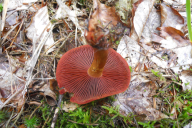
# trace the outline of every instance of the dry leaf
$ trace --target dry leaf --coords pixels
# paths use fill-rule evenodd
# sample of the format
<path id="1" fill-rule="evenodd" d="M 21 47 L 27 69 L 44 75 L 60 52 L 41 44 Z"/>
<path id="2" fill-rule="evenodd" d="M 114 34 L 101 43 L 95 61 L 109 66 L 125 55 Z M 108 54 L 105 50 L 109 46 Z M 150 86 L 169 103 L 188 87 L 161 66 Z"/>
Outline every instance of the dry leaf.
<path id="1" fill-rule="evenodd" d="M 50 89 L 48 84 L 45 84 L 44 86 L 39 89 L 39 91 L 43 92 L 44 97 L 45 96 L 47 103 L 51 106 L 55 106 L 57 104 L 56 97 L 55 93 L 51 90 Z"/>
<path id="2" fill-rule="evenodd" d="M 64 18 L 68 17 L 75 25 L 82 33 L 83 36 L 84 32 L 83 32 L 81 27 L 80 26 L 78 22 L 77 16 L 79 16 L 86 15 L 86 14 L 82 12 L 83 11 L 77 9 L 76 6 L 76 5 L 71 6 L 73 7 L 73 10 L 72 10 L 60 0 L 57 0 L 57 2 L 59 6 L 58 10 L 57 10 L 55 18 L 57 19 Z"/>
<path id="3" fill-rule="evenodd" d="M 90 19 L 88 24 L 88 28 L 85 31 L 85 36 L 87 43 L 97 48 L 109 48 L 112 44 L 112 42 L 119 40 L 122 36 L 126 29 L 127 33 L 129 33 L 127 27 L 124 23 L 121 22 L 119 15 L 118 16 L 114 7 L 109 7 L 105 5 L 100 3 L 99 0 L 94 0 L 93 3 L 93 12 Z"/>
<path id="4" fill-rule="evenodd" d="M 181 31 L 182 31 L 182 27 L 184 26 L 184 20 L 182 16 L 174 9 L 170 7 L 163 4 L 162 3 L 160 7 L 161 9 L 161 26 L 164 27 L 172 27 Z"/>
<path id="5" fill-rule="evenodd" d="M 134 28 L 139 38 L 141 38 L 141 36 L 143 32 L 145 26 L 148 18 L 149 18 L 151 10 L 153 9 L 153 5 L 155 1 L 156 0 L 145 0 L 139 4 L 135 12 L 135 15 L 133 20 L 134 26 Z"/>
<path id="6" fill-rule="evenodd" d="M 9 57 L 9 62 L 8 64 L 5 60 L 7 59 L 3 59 L 3 55 L 0 59 L 1 60 L 2 60 L 0 64 L 0 77 L 1 75 L 0 82 L 0 96 L 1 100 L 0 105 L 1 106 L 3 102 L 4 102 L 12 96 L 12 94 L 13 94 L 19 91 L 21 92 L 24 88 L 25 82 L 25 80 L 23 76 L 25 76 L 26 72 L 20 67 L 22 67 L 17 59 L 12 59 L 14 58 Z M 23 93 L 19 93 L 19 94 L 12 98 L 9 102 L 10 103 L 17 108 L 18 112 L 21 109 L 25 102 L 25 95 Z M 14 73 L 12 73 L 12 72 L 17 69 L 18 70 Z"/>
<path id="7" fill-rule="evenodd" d="M 165 0 L 162 2 L 164 2 L 171 5 L 177 5 L 175 6 L 181 5 L 185 5 L 186 4 L 186 0 Z"/>
<path id="8" fill-rule="evenodd" d="M 184 38 L 184 34 L 179 30 L 176 29 L 172 27 L 161 27 L 157 29 L 160 30 L 160 36 L 163 37 L 162 40 L 159 40 L 156 35 L 155 39 L 153 36 L 153 41 L 156 42 L 160 43 L 162 45 L 160 46 L 168 49 L 172 49 L 178 47 L 182 47 L 190 44 L 189 40 L 187 40 Z"/>
<path id="9" fill-rule="evenodd" d="M 18 10 L 22 10 L 29 9 L 31 11 L 35 11 L 35 8 L 31 6 L 33 3 L 39 1 L 37 0 L 9 0 L 8 6 L 8 10 L 14 10 L 14 9 Z"/>
<path id="10" fill-rule="evenodd" d="M 192 71 L 190 70 L 185 70 L 183 71 L 182 71 L 180 76 L 179 77 L 182 81 L 182 86 L 184 91 L 188 90 L 192 90 Z"/>
<path id="11" fill-rule="evenodd" d="M 75 103 L 71 103 L 73 102 L 66 103 L 66 100 L 63 105 L 62 111 L 63 110 L 66 112 L 73 111 L 79 106 Z"/>
<path id="12" fill-rule="evenodd" d="M 140 55 L 139 50 L 140 52 L 140 47 L 137 42 L 130 38 L 131 37 L 125 36 L 121 39 L 119 46 L 118 44 L 117 52 L 124 58 L 128 58 L 127 63 L 128 61 L 129 67 L 130 65 L 133 69 L 137 67 L 135 66 L 139 63 Z"/>
<path id="13" fill-rule="evenodd" d="M 50 23 L 49 18 L 47 6 L 46 6 L 42 8 L 38 10 L 38 11 L 34 16 L 32 22 L 28 28 L 27 29 L 27 36 L 33 43 L 33 52 L 35 51 L 37 47 L 36 47 L 41 40 L 43 40 L 43 37 L 49 33 L 49 31 L 47 31 L 51 25 L 51 21 Z M 50 35 L 45 43 L 45 49 L 49 48 L 54 43 L 53 36 L 51 33 Z M 53 47 L 47 51 L 47 53 L 52 52 L 54 49 L 54 47 Z"/>
<path id="14" fill-rule="evenodd" d="M 116 105 L 120 105 L 120 110 L 127 114 L 133 111 L 134 113 L 140 117 L 140 120 L 158 120 L 163 118 L 167 118 L 169 117 L 164 114 L 159 111 L 161 110 L 157 110 L 153 108 L 153 95 L 157 94 L 156 93 L 156 90 L 157 88 L 155 83 L 146 79 L 139 75 L 135 75 L 137 76 L 133 76 L 128 90 L 123 93 L 118 95 L 117 97 L 117 101 L 113 104 Z"/>
<path id="15" fill-rule="evenodd" d="M 160 15 L 158 11 L 153 7 L 152 8 L 152 9 L 150 13 L 146 23 L 144 27 L 144 29 L 142 33 L 143 40 L 142 43 L 146 43 L 144 44 L 151 42 L 152 36 L 154 34 L 159 34 L 159 32 L 155 29 L 158 27 L 160 27 Z"/>

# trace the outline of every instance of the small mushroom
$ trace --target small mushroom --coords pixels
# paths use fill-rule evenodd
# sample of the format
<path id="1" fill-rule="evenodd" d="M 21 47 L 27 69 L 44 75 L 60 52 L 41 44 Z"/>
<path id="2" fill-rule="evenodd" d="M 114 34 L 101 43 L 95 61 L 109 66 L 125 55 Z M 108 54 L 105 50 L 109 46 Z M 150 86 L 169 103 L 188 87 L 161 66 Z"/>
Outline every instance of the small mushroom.
<path id="1" fill-rule="evenodd" d="M 73 49 L 65 53 L 61 58 L 57 66 L 56 75 L 57 82 L 60 89 L 60 94 L 64 94 L 66 92 L 72 93 L 74 94 L 70 101 L 79 104 L 85 104 L 98 99 L 117 94 L 123 92 L 128 88 L 130 81 L 131 76 L 129 67 L 125 59 L 121 57 L 121 55 L 111 48 L 107 49 L 98 49 L 94 48 L 89 45 L 84 45 Z"/>

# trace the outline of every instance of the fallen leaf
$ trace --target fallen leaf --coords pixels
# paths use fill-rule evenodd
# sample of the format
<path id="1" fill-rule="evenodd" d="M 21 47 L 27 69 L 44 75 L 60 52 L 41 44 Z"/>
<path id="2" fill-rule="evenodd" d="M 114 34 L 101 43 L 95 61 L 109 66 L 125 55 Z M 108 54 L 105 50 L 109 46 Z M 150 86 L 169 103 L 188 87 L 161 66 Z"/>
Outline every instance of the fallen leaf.
<path id="1" fill-rule="evenodd" d="M 139 62 L 140 56 L 139 50 L 140 52 L 140 47 L 137 42 L 130 38 L 131 37 L 125 36 L 121 39 L 119 46 L 118 44 L 117 52 L 124 58 L 127 58 L 127 61 L 130 67 L 131 66 L 133 69 L 136 68 L 136 66 Z"/>
<path id="2" fill-rule="evenodd" d="M 84 32 L 83 32 L 81 27 L 80 26 L 78 22 L 77 16 L 87 15 L 80 10 L 76 8 L 76 5 L 71 6 L 73 7 L 73 10 L 72 10 L 60 0 L 56 0 L 59 6 L 59 7 L 56 13 L 55 19 L 65 18 L 67 17 L 74 23 L 77 28 L 81 31 L 82 35 L 84 35 Z"/>
<path id="3" fill-rule="evenodd" d="M 0 82 L 0 97 L 1 99 L 0 106 L 7 100 L 9 100 L 9 103 L 16 107 L 18 112 L 20 111 L 25 102 L 25 94 L 21 93 L 17 94 L 17 95 L 10 99 L 9 98 L 15 93 L 20 92 L 24 89 L 25 85 L 25 80 L 23 76 L 25 76 L 26 72 L 21 68 L 22 66 L 20 65 L 18 60 L 11 57 L 9 57 L 9 63 L 5 61 L 7 60 L 5 59 L 3 59 L 4 58 L 0 57 L 0 60 L 2 60 L 0 64 L 0 77 L 1 75 Z M 14 74 L 13 72 L 16 68 L 17 70 Z"/>
<path id="4" fill-rule="evenodd" d="M 155 83 L 151 81 L 146 79 L 139 75 L 136 75 L 132 77 L 131 82 L 129 86 L 129 89 L 125 91 L 125 92 L 118 95 L 117 96 L 117 101 L 113 104 L 116 105 L 120 105 L 120 110 L 127 114 L 131 112 L 133 112 L 140 117 L 140 120 L 157 120 L 169 117 L 164 114 L 160 112 L 162 111 L 153 108 L 153 95 L 157 94 L 156 93 L 156 90 L 157 88 Z"/>
<path id="5" fill-rule="evenodd" d="M 164 4 L 162 4 L 160 5 L 161 13 L 161 27 L 172 27 L 181 31 L 182 31 L 182 27 L 184 26 L 184 20 L 182 16 L 174 9 Z"/>
<path id="6" fill-rule="evenodd" d="M 160 27 L 160 14 L 153 6 L 152 9 L 147 20 L 142 33 L 142 40 L 144 41 L 140 41 L 144 44 L 148 44 L 147 43 L 151 42 L 151 41 L 153 34 L 159 34 L 159 31 L 155 29 L 158 27 Z"/>
<path id="7" fill-rule="evenodd" d="M 155 0 L 145 0 L 139 4 L 135 12 L 135 15 L 133 20 L 134 26 L 134 28 L 140 40 L 142 34 L 147 21 L 153 8 L 153 7 Z"/>
<path id="8" fill-rule="evenodd" d="M 43 94 L 45 98 L 47 103 L 51 106 L 55 106 L 57 103 L 56 98 L 56 94 L 50 89 L 48 84 L 46 84 L 37 91 L 39 91 L 43 92 Z"/>
<path id="9" fill-rule="evenodd" d="M 74 111 L 78 106 L 76 103 L 71 103 L 73 102 L 66 103 L 66 100 L 63 105 L 62 111 L 63 110 L 66 112 Z"/>
<path id="10" fill-rule="evenodd" d="M 39 1 L 37 0 L 9 0 L 8 7 L 9 10 L 15 10 L 13 9 L 20 10 L 24 9 L 22 10 L 26 9 L 30 9 L 30 12 L 33 7 L 29 7 L 33 4 L 32 3 Z"/>
<path id="11" fill-rule="evenodd" d="M 184 70 L 180 73 L 182 74 L 178 77 L 182 80 L 182 86 L 184 91 L 188 90 L 192 90 L 192 71 L 190 70 Z"/>
<path id="12" fill-rule="evenodd" d="M 160 30 L 160 36 L 164 38 L 165 39 L 159 40 L 161 41 L 157 43 L 159 43 L 162 45 L 160 46 L 168 49 L 173 49 L 173 48 L 185 46 L 190 44 L 189 40 L 186 40 L 183 33 L 179 30 L 176 29 L 172 27 L 161 27 L 157 29 Z M 154 39 L 152 40 L 158 42 L 155 40 L 157 39 Z"/>
<path id="13" fill-rule="evenodd" d="M 50 23 L 49 18 L 47 6 L 46 6 L 42 8 L 38 10 L 38 11 L 34 16 L 32 21 L 30 25 L 26 30 L 27 30 L 27 36 L 33 43 L 33 52 L 35 52 L 35 51 L 37 47 L 36 47 L 41 40 L 44 38 L 41 38 L 48 34 L 50 32 L 47 32 L 47 30 L 51 25 L 51 21 Z M 50 35 L 46 41 L 45 44 L 45 49 L 49 48 L 50 46 L 54 44 L 53 36 L 51 33 Z M 53 51 L 54 49 L 54 47 L 53 47 L 46 52 L 49 53 Z"/>
<path id="14" fill-rule="evenodd" d="M 186 3 L 186 1 L 184 0 L 164 0 L 165 3 L 172 5 L 183 5 L 181 4 L 185 5 Z"/>
<path id="15" fill-rule="evenodd" d="M 109 7 L 105 5 L 100 3 L 99 0 L 94 0 L 93 3 L 93 12 L 90 19 L 88 24 L 88 28 L 85 31 L 85 36 L 87 43 L 95 47 L 100 48 L 109 48 L 112 44 L 114 42 L 118 41 L 122 36 L 125 31 L 128 31 L 127 26 L 122 22 L 121 21 L 119 15 L 118 16 L 114 7 Z M 128 33 L 130 32 L 126 32 Z"/>

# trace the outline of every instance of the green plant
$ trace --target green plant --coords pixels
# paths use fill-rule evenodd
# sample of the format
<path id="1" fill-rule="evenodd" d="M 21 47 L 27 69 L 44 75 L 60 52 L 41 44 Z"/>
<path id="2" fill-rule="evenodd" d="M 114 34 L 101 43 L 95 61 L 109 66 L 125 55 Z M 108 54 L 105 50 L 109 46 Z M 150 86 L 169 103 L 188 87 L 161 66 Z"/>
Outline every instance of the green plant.
<path id="1" fill-rule="evenodd" d="M 155 125 L 156 121 L 151 121 L 147 122 L 139 122 L 137 123 L 143 126 L 143 128 L 154 128 L 154 123 Z"/>
<path id="2" fill-rule="evenodd" d="M 182 113 L 181 111 L 178 117 L 178 121 L 180 122 L 179 125 L 183 126 L 189 123 L 192 118 L 191 113 L 192 115 L 192 102 L 188 102 L 187 105 L 186 104 L 183 108 L 183 109 Z"/>
<path id="3" fill-rule="evenodd" d="M 85 111 L 85 113 L 81 107 L 78 108 L 78 109 L 74 111 L 70 111 L 70 113 L 64 112 L 59 112 L 60 114 L 59 113 L 59 118 L 57 119 L 59 119 L 56 124 L 56 126 L 62 128 L 64 126 L 66 126 L 68 128 L 73 128 L 90 127 L 92 127 L 88 125 L 87 127 L 86 124 L 90 124 L 90 116 L 89 111 Z"/>
<path id="4" fill-rule="evenodd" d="M 125 116 L 120 113 L 119 110 L 119 106 L 112 106 L 110 107 L 104 106 L 101 107 L 109 111 L 109 114 L 113 114 L 113 117 L 111 118 L 112 120 L 116 118 L 117 117 L 121 117 L 126 124 L 128 120 L 130 123 L 132 119 L 132 117 L 131 119 L 129 115 Z"/>
<path id="5" fill-rule="evenodd" d="M 0 111 L 0 122 L 2 122 L 8 119 L 9 115 L 7 111 Z"/>
<path id="6" fill-rule="evenodd" d="M 82 108 L 78 108 L 77 111 L 73 112 L 68 116 L 70 116 L 74 117 L 74 120 L 76 116 L 76 120 L 74 121 L 77 121 L 79 123 L 88 124 L 89 122 L 90 115 L 89 115 L 88 111 L 84 112 L 83 113 Z M 78 117 L 78 121 L 77 119 Z"/>
<path id="7" fill-rule="evenodd" d="M 0 12 L 4 11 L 3 10 L 3 7 L 1 2 L 0 7 Z"/>
<path id="8" fill-rule="evenodd" d="M 190 5 L 190 0 L 186 0 L 186 7 L 187 19 L 187 23 L 188 31 L 190 42 L 192 42 L 192 35 L 191 22 L 191 5 L 190 7 L 191 3 Z"/>
<path id="9" fill-rule="evenodd" d="M 165 77 L 161 76 L 163 75 L 158 72 L 160 71 L 154 71 L 152 68 L 151 71 L 155 76 L 159 77 L 161 81 L 166 81 Z"/>
<path id="10" fill-rule="evenodd" d="M 50 110 L 50 106 L 48 104 L 44 104 L 44 105 L 40 107 L 40 110 L 42 113 L 43 120 L 45 120 L 49 117 L 47 116 L 50 116 L 51 112 Z"/>
<path id="11" fill-rule="evenodd" d="M 133 70 L 131 66 L 129 66 L 130 72 L 133 72 Z"/>
<path id="12" fill-rule="evenodd" d="M 38 126 L 40 121 L 39 118 L 38 118 L 35 116 L 34 115 L 31 119 L 27 118 L 25 118 L 24 123 L 26 127 L 27 125 L 27 128 L 34 128 Z"/>
<path id="13" fill-rule="evenodd" d="M 118 45 L 119 45 L 120 41 L 118 41 L 114 42 Z"/>

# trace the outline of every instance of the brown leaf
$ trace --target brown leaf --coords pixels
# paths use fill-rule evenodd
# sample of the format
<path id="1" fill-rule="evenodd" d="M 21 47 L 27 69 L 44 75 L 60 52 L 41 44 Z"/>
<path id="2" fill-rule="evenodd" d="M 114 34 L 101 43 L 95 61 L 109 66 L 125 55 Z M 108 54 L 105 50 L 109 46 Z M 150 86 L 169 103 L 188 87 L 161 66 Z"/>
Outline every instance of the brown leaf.
<path id="1" fill-rule="evenodd" d="M 99 0 L 93 0 L 93 13 L 89 21 L 87 30 L 85 30 L 85 37 L 87 42 L 91 45 L 97 48 L 109 48 L 112 44 L 112 42 L 114 42 L 120 38 L 123 34 L 126 29 L 126 25 L 125 24 L 121 22 L 119 15 L 115 12 L 115 8 L 113 7 L 109 7 L 105 5 L 100 3 Z"/>
<path id="2" fill-rule="evenodd" d="M 140 76 L 137 76 L 133 77 L 128 90 L 123 94 L 119 94 L 117 98 L 119 100 L 115 102 L 115 105 L 120 105 L 120 110 L 125 111 L 123 112 L 127 114 L 131 111 L 126 108 L 131 108 L 134 112 L 137 116 L 138 115 L 143 118 L 140 120 L 158 120 L 164 118 L 168 118 L 165 114 L 161 113 L 160 110 L 153 108 L 154 103 L 153 102 L 153 95 L 157 94 L 156 93 L 156 90 L 157 88 L 155 83 L 144 78 Z"/>
<path id="3" fill-rule="evenodd" d="M 192 90 L 192 81 L 191 83 L 192 79 L 192 71 L 190 70 L 185 70 L 183 71 L 182 71 L 180 76 L 179 76 L 182 81 L 182 84 L 183 90 Z"/>
<path id="4" fill-rule="evenodd" d="M 182 16 L 174 9 L 171 7 L 164 4 L 162 4 L 160 5 L 161 13 L 161 26 L 163 27 L 167 27 L 169 26 L 179 30 L 182 30 L 182 28 L 184 24 L 184 20 Z"/>
<path id="5" fill-rule="evenodd" d="M 184 34 L 179 30 L 172 27 L 161 27 L 156 29 L 160 30 L 160 36 L 164 38 L 164 39 L 168 39 L 172 38 L 173 39 L 173 43 L 175 43 L 175 47 L 173 47 L 173 44 L 169 44 L 172 45 L 172 48 L 178 47 L 185 46 L 190 44 L 190 42 L 184 38 Z M 169 42 L 170 43 L 172 43 L 167 41 L 167 46 Z M 167 48 L 169 48 L 168 46 Z"/>
<path id="6" fill-rule="evenodd" d="M 0 66 L 0 77 L 1 75 L 0 82 L 0 96 L 1 100 L 0 105 L 2 101 L 3 102 L 6 102 L 4 101 L 9 100 L 9 103 L 16 107 L 18 112 L 20 111 L 25 102 L 25 94 L 21 93 L 20 93 L 15 96 L 13 98 L 9 99 L 11 96 L 19 91 L 20 92 L 24 89 L 25 85 L 25 81 L 23 77 L 20 77 L 26 73 L 21 69 L 21 65 L 18 64 L 18 60 L 16 59 L 12 59 L 10 56 L 9 59 L 10 64 L 9 65 L 7 61 L 6 63 L 6 59 L 1 59 L 4 57 L 0 57 L 0 60 L 4 60 L 5 61 L 1 61 Z M 15 69 L 19 69 L 19 72 L 13 73 L 12 73 Z M 13 70 L 10 70 L 11 69 Z"/>
<path id="7" fill-rule="evenodd" d="M 41 88 L 38 90 L 44 93 L 41 94 L 44 95 L 45 99 L 46 98 L 47 103 L 51 106 L 55 106 L 57 104 L 56 97 L 55 93 L 51 90 L 50 89 L 48 84 L 46 84 Z"/>
<path id="8" fill-rule="evenodd" d="M 59 89 L 57 83 L 58 82 L 54 79 L 50 79 L 49 81 L 50 85 L 50 89 L 55 93 L 58 94 L 59 93 Z"/>
<path id="9" fill-rule="evenodd" d="M 23 124 L 19 126 L 17 127 L 19 128 L 28 128 Z"/>
<path id="10" fill-rule="evenodd" d="M 28 56 L 24 53 L 22 53 L 21 56 L 17 57 L 19 61 L 24 63 L 28 60 L 27 59 L 25 59 L 30 57 Z M 26 56 L 27 56 L 28 57 L 26 57 Z"/>

